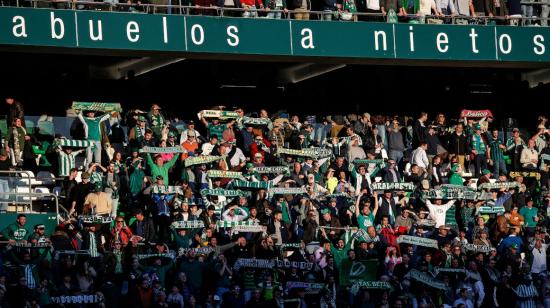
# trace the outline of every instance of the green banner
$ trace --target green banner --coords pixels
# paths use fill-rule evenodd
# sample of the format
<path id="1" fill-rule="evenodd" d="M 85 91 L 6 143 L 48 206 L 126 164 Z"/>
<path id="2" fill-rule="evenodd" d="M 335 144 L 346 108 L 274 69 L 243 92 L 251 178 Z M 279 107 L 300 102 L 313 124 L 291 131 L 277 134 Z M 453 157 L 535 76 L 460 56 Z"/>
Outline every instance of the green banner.
<path id="1" fill-rule="evenodd" d="M 550 51 L 547 46 L 550 39 L 550 27 L 483 26 L 469 25 L 442 25 L 395 23 L 305 21 L 285 19 L 280 20 L 253 18 L 241 18 L 125 13 L 121 12 L 56 10 L 44 9 L 0 7 L 0 45 L 22 46 L 30 49 L 35 46 L 68 48 L 70 52 L 82 54 L 78 49 L 99 49 L 167 53 L 180 53 L 184 56 L 195 53 L 222 54 L 239 57 L 243 55 L 303 57 L 324 57 L 354 59 L 389 59 L 468 61 L 517 61 L 533 63 L 550 61 Z"/>
<path id="2" fill-rule="evenodd" d="M 340 271 L 340 280 L 341 286 L 350 286 L 359 281 L 374 281 L 376 278 L 376 274 L 378 266 L 378 261 L 374 260 L 358 261 L 351 261 L 348 259 L 344 259 L 341 264 Z"/>

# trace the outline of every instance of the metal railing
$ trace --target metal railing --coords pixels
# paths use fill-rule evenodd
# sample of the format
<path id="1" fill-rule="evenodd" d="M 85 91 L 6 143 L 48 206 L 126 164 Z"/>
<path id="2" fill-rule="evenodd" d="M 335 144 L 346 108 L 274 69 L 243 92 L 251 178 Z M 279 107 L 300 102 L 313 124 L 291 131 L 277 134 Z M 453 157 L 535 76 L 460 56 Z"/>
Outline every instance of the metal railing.
<path id="1" fill-rule="evenodd" d="M 34 212 L 32 206 L 33 198 L 40 198 L 43 202 L 45 198 L 52 198 L 48 201 L 55 201 L 55 207 L 56 219 L 59 224 L 60 220 L 60 208 L 68 218 L 69 212 L 65 208 L 59 204 L 59 199 L 57 195 L 53 193 L 35 193 L 31 192 L 30 194 L 25 194 L 25 196 L 29 196 L 30 199 L 29 202 L 25 201 L 10 201 L 9 203 L 16 205 L 15 213 L 43 213 L 41 212 Z M 16 196 L 20 193 L 14 192 L 0 192 L 0 196 L 10 196 L 14 195 Z M 29 211 L 19 211 L 19 205 L 26 205 L 29 204 Z M 5 212 L 10 212 L 9 210 Z M 0 201 L 3 202 L 5 201 Z"/>
<path id="2" fill-rule="evenodd" d="M 21 185 L 16 185 L 12 188 L 10 184 L 12 184 L 19 180 L 24 178 L 28 180 L 28 183 L 23 186 L 28 186 L 28 192 L 18 192 L 16 191 L 12 193 L 17 193 L 16 198 L 17 203 L 17 195 L 27 195 L 30 201 L 32 201 L 30 194 L 32 194 L 32 181 L 36 177 L 31 176 L 31 172 L 23 170 L 8 170 L 6 171 L 0 171 L 0 180 L 4 180 L 8 181 L 8 190 L 14 189 L 15 191 Z M 24 175 L 27 177 L 12 177 L 12 175 Z M 2 177 L 3 174 L 8 176 L 6 177 Z M 13 181 L 13 183 L 9 182 Z M 32 203 L 31 206 L 32 209 Z M 5 193 L 7 192 L 2 192 Z"/>
<path id="3" fill-rule="evenodd" d="M 296 14 L 305 14 L 315 16 L 317 20 L 342 20 L 341 15 L 342 11 L 305 11 L 283 10 L 250 7 L 246 8 L 221 7 L 213 6 L 209 7 L 182 5 L 182 0 L 166 0 L 178 4 L 138 4 L 118 3 L 113 1 L 97 2 L 90 1 L 50 0 L 16 0 L 16 6 L 20 6 L 20 2 L 29 3 L 32 8 L 59 8 L 75 10 L 90 10 L 123 11 L 152 14 L 161 13 L 184 15 L 200 15 L 241 17 L 250 18 L 265 18 L 271 13 L 281 14 L 281 18 L 290 19 Z M 408 14 L 397 18 L 405 18 L 409 20 L 416 20 L 421 22 L 425 20 L 429 23 L 466 24 L 485 24 L 495 22 L 501 24 L 510 23 L 514 25 L 530 25 L 536 22 L 543 22 L 548 23 L 549 17 L 540 17 L 536 16 L 528 17 L 519 15 L 503 16 L 477 16 L 455 15 L 428 15 Z M 387 21 L 387 14 L 378 13 L 346 12 L 347 16 L 352 16 L 350 21 Z M 536 1 L 522 1 L 521 4 L 533 6 L 550 5 L 550 2 Z M 441 22 L 433 22 L 438 20 Z"/>

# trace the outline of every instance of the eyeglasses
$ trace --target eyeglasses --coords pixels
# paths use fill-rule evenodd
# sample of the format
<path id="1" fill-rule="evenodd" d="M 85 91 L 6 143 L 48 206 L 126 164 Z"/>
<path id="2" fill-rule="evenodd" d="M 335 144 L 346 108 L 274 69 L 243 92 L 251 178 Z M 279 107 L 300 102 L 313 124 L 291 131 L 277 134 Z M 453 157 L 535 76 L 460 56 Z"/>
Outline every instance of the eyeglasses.
<path id="1" fill-rule="evenodd" d="M 122 220 L 118 220 L 116 221 L 117 223 L 120 222 L 121 223 L 125 221 Z"/>

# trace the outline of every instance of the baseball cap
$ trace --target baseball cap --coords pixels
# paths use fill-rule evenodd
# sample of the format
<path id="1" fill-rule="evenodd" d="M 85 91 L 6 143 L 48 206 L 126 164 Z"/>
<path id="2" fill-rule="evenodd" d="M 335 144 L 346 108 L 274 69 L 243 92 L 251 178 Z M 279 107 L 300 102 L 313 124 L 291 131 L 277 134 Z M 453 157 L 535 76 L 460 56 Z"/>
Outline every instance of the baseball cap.
<path id="1" fill-rule="evenodd" d="M 521 131 L 517 128 L 513 128 L 513 130 L 511 131 L 516 132 L 517 132 Z"/>

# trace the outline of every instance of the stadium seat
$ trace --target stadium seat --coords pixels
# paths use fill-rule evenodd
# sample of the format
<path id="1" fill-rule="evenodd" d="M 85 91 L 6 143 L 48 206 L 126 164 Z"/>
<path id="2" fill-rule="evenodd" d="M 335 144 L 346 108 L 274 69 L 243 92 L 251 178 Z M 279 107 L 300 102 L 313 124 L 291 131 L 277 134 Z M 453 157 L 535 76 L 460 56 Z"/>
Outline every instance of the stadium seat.
<path id="1" fill-rule="evenodd" d="M 51 172 L 47 171 L 39 171 L 37 175 L 37 180 L 42 182 L 42 185 L 51 186 L 55 185 L 55 177 Z"/>
<path id="2" fill-rule="evenodd" d="M 42 182 L 38 180 L 37 179 L 35 175 L 32 171 L 26 171 L 26 173 L 25 174 L 21 174 L 21 177 L 18 184 L 20 186 L 27 186 L 28 189 L 29 181 L 30 180 L 30 184 L 31 186 L 42 185 Z M 30 179 L 29 178 L 30 175 Z"/>

